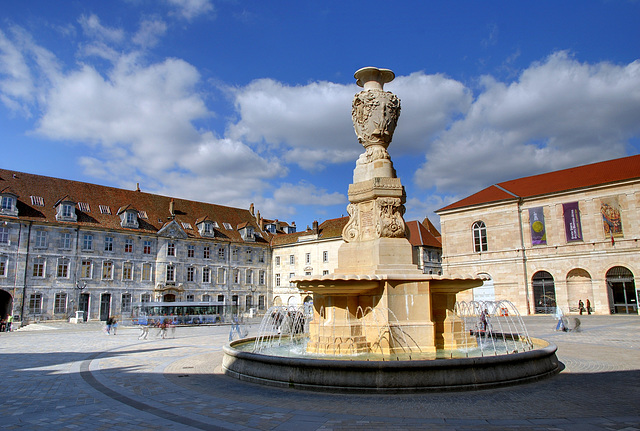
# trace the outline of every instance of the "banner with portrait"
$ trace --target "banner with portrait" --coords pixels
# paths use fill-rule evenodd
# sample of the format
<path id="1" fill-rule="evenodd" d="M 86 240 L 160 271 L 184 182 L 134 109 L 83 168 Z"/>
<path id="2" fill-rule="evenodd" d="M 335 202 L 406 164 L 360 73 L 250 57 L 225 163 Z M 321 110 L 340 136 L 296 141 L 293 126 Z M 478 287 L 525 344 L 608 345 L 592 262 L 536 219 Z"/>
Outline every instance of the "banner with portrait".
<path id="1" fill-rule="evenodd" d="M 621 218 L 621 209 L 617 197 L 602 198 L 600 211 L 603 219 L 603 226 L 605 238 L 616 238 L 623 237 L 623 232 Z"/>
<path id="2" fill-rule="evenodd" d="M 543 207 L 537 207 L 535 208 L 529 208 L 529 220 L 530 224 L 531 236 L 532 245 L 547 245 L 545 223 L 544 218 Z"/>
<path id="3" fill-rule="evenodd" d="M 567 242 L 582 241 L 581 220 L 580 221 L 579 202 L 572 202 L 563 204 L 563 208 L 565 227 L 566 236 Z"/>

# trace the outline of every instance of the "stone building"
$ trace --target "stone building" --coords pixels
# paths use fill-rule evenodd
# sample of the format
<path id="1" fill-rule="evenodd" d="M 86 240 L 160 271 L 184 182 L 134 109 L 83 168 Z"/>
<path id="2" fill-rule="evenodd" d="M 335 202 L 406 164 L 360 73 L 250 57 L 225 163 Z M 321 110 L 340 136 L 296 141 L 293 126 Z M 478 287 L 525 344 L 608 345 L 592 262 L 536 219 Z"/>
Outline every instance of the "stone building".
<path id="1" fill-rule="evenodd" d="M 302 232 L 274 236 L 271 241 L 272 251 L 272 267 L 273 305 L 299 305 L 306 300 L 311 300 L 311 292 L 300 292 L 291 280 L 298 276 L 320 276 L 333 273 L 338 264 L 338 249 L 344 242 L 342 232 L 350 217 L 342 217 L 334 219 L 327 220 L 319 224 L 315 221 L 312 227 Z M 415 221 L 406 222 L 409 233 L 409 240 L 413 248 L 413 261 L 424 274 L 441 274 L 441 253 L 440 234 L 427 217 L 423 222 Z"/>
<path id="2" fill-rule="evenodd" d="M 89 319 L 106 319 L 109 315 L 125 317 L 131 313 L 133 303 L 155 301 L 194 301 L 217 305 L 223 313 L 241 312 L 251 309 L 264 310 L 270 302 L 270 233 L 261 229 L 259 217 L 253 211 L 253 205 L 247 210 L 145 193 L 139 190 L 132 191 L 0 169 L 0 314 L 4 317 L 11 313 L 19 320 L 67 319 L 77 310 L 85 311 Z"/>
<path id="3" fill-rule="evenodd" d="M 595 314 L 624 313 L 638 314 L 638 293 L 636 289 L 640 270 L 640 155 L 632 156 L 499 183 L 439 210 L 443 243 L 443 272 L 485 274 L 491 278 L 483 287 L 459 294 L 459 299 L 509 299 L 524 313 L 551 313 L 556 305 L 567 311 L 577 312 L 578 301 L 588 302 Z"/>

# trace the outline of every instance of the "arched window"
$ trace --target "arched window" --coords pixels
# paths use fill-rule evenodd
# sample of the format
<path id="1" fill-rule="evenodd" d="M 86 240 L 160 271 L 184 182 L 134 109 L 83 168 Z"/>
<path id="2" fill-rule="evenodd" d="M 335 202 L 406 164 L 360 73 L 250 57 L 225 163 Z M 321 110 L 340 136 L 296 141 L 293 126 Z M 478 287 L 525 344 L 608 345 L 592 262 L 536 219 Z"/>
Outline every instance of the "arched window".
<path id="1" fill-rule="evenodd" d="M 556 302 L 555 288 L 553 276 L 549 273 L 545 271 L 538 271 L 532 276 L 533 293 L 535 308 L 535 313 L 544 313 L 549 314 L 555 312 Z"/>
<path id="2" fill-rule="evenodd" d="M 479 252 L 488 251 L 487 241 L 486 228 L 484 221 L 476 221 L 473 225 L 472 229 L 473 231 L 474 251 Z"/>
<path id="3" fill-rule="evenodd" d="M 634 277 L 633 273 L 629 269 L 620 266 L 616 266 L 607 271 L 606 276 L 606 281 L 609 288 L 609 299 L 612 313 L 638 314 L 638 307 Z"/>

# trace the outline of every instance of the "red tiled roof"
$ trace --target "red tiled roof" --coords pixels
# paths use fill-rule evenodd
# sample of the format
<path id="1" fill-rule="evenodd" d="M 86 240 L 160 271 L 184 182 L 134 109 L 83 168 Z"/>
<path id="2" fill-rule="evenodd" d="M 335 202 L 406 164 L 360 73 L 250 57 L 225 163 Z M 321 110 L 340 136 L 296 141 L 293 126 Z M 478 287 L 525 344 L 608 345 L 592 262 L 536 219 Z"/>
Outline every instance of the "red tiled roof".
<path id="1" fill-rule="evenodd" d="M 340 238 L 344 227 L 347 223 L 350 217 L 340 217 L 342 218 L 330 219 L 325 221 L 318 226 L 318 239 Z M 288 234 L 281 234 L 272 237 L 271 242 L 272 246 L 293 244 L 297 242 L 299 238 L 305 236 L 313 234 L 313 230 L 305 230 L 305 231 Z"/>
<path id="2" fill-rule="evenodd" d="M 236 242 L 244 242 L 237 230 L 227 230 L 221 227 L 228 222 L 231 226 L 252 225 L 257 232 L 261 232 L 255 219 L 248 210 L 146 193 L 139 191 L 127 190 L 56 178 L 42 176 L 0 169 L 0 190 L 10 190 L 19 196 L 17 203 L 18 219 L 44 223 L 78 225 L 88 228 L 115 230 L 125 230 L 144 233 L 156 233 L 168 222 L 174 219 L 179 223 L 189 223 L 195 227 L 197 221 L 206 219 L 217 222 L 220 228 L 215 230 L 215 238 Z M 85 212 L 76 205 L 77 222 L 57 222 L 54 204 L 63 196 L 72 196 L 80 202 L 89 204 L 89 211 Z M 147 213 L 147 219 L 139 218 L 139 229 L 122 229 L 116 210 L 135 209 Z M 44 206 L 33 205 L 30 196 L 40 196 L 44 201 Z M 198 229 L 184 229 L 189 237 L 200 238 Z M 100 205 L 107 206 L 111 209 L 111 214 L 101 214 Z M 170 215 L 170 203 L 173 199 L 175 218 Z M 256 237 L 256 243 L 268 244 L 265 240 Z"/>
<path id="3" fill-rule="evenodd" d="M 424 224 L 417 221 L 410 221 L 406 223 L 407 227 L 409 230 L 409 241 L 412 246 L 426 246 L 438 248 L 442 248 L 442 245 L 439 239 L 431 232 L 427 228 Z"/>
<path id="4" fill-rule="evenodd" d="M 628 180 L 640 179 L 640 155 L 627 157 L 591 164 L 503 182 L 491 186 L 463 199 L 438 210 L 437 212 L 466 207 L 476 205 L 520 198 L 527 198 L 607 184 Z"/>

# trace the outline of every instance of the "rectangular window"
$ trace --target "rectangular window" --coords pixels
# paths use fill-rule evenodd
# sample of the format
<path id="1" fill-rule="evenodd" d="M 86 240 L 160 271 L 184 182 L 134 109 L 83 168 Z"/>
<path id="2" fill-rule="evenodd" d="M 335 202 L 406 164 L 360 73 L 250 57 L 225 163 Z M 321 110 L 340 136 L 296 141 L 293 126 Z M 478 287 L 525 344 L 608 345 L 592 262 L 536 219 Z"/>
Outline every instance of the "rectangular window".
<path id="1" fill-rule="evenodd" d="M 262 263 L 265 261 L 265 253 L 264 251 L 260 251 L 259 254 L 259 262 Z"/>
<path id="2" fill-rule="evenodd" d="M 38 231 L 36 232 L 36 236 L 35 247 L 38 248 L 46 248 L 47 246 L 47 232 L 45 231 Z"/>
<path id="3" fill-rule="evenodd" d="M 275 277 L 275 283 L 276 287 L 279 287 L 281 283 L 281 279 L 280 274 L 276 274 Z"/>
<path id="4" fill-rule="evenodd" d="M 171 242 L 169 242 L 167 248 L 167 256 L 175 256 L 176 254 L 176 252 L 175 243 Z"/>
<path id="5" fill-rule="evenodd" d="M 233 249 L 232 252 L 232 259 L 233 261 L 237 261 L 238 259 L 238 251 L 237 249 Z"/>
<path id="6" fill-rule="evenodd" d="M 211 296 L 207 294 L 204 294 L 202 297 L 202 301 L 205 302 L 211 302 Z"/>
<path id="7" fill-rule="evenodd" d="M 175 282 L 175 267 L 172 265 L 167 265 L 166 272 L 166 281 L 169 282 Z"/>
<path id="8" fill-rule="evenodd" d="M 224 284 L 225 282 L 225 274 L 226 276 L 225 268 L 218 268 L 217 275 L 217 283 L 220 284 Z"/>
<path id="9" fill-rule="evenodd" d="M 252 250 L 250 249 L 246 251 L 246 254 L 247 262 L 252 262 Z"/>
<path id="10" fill-rule="evenodd" d="M 203 268 L 202 277 L 202 282 L 205 283 L 210 283 L 210 268 Z"/>
<path id="11" fill-rule="evenodd" d="M 311 271 L 305 271 L 305 276 L 310 276 L 312 275 Z"/>
<path id="12" fill-rule="evenodd" d="M 220 260 L 224 260 L 225 258 L 225 251 L 223 247 L 219 247 L 218 250 L 218 257 Z"/>
<path id="13" fill-rule="evenodd" d="M 142 266 L 142 278 L 141 276 L 142 281 L 151 281 L 152 267 L 152 265 L 148 263 L 144 263 Z"/>
<path id="14" fill-rule="evenodd" d="M 80 277 L 85 279 L 89 279 L 92 278 L 92 264 L 91 260 L 82 260 L 81 265 L 81 272 Z"/>
<path id="15" fill-rule="evenodd" d="M 102 279 L 108 280 L 113 279 L 113 262 L 108 261 L 104 261 L 103 264 Z"/>
<path id="16" fill-rule="evenodd" d="M 123 293 L 121 299 L 121 312 L 123 313 L 127 312 L 131 312 L 132 308 L 132 295 L 129 293 Z"/>
<path id="17" fill-rule="evenodd" d="M 329 274 L 329 270 L 323 270 L 322 275 L 327 275 Z"/>
<path id="18" fill-rule="evenodd" d="M 125 280 L 132 280 L 133 278 L 133 264 L 130 262 L 124 262 L 123 265 L 122 279 Z"/>
<path id="19" fill-rule="evenodd" d="M 294 265 L 295 263 L 295 257 L 294 255 L 290 255 L 290 265 Z"/>
<path id="20" fill-rule="evenodd" d="M 69 274 L 69 260 L 65 258 L 61 258 L 58 260 L 57 277 L 60 278 L 68 278 Z"/>
<path id="21" fill-rule="evenodd" d="M 8 257 L 6 256 L 0 256 L 0 277 L 6 277 L 7 275 L 8 261 Z"/>
<path id="22" fill-rule="evenodd" d="M 135 225 L 137 221 L 137 213 L 132 211 L 127 211 L 126 216 L 126 224 L 129 225 Z"/>
<path id="23" fill-rule="evenodd" d="M 239 271 L 238 269 L 234 269 L 233 274 L 233 283 L 238 284 L 239 284 L 239 278 L 240 280 Z"/>
<path id="24" fill-rule="evenodd" d="M 246 278 L 246 284 L 253 284 L 253 271 L 249 269 L 248 269 L 245 276 Z"/>
<path id="25" fill-rule="evenodd" d="M 289 276 L 289 281 L 290 279 L 289 284 L 291 286 L 295 286 L 295 283 L 292 281 L 291 280 L 295 277 L 295 273 L 290 273 Z"/>
<path id="26" fill-rule="evenodd" d="M 34 294 L 31 294 L 29 298 L 29 313 L 32 314 L 41 314 L 42 312 L 42 295 L 38 293 Z"/>
<path id="27" fill-rule="evenodd" d="M 84 235 L 83 236 L 83 250 L 93 250 L 93 235 L 86 234 Z"/>
<path id="28" fill-rule="evenodd" d="M 276 266 L 280 266 L 280 256 L 276 256 L 275 259 L 275 264 Z"/>
<path id="29" fill-rule="evenodd" d="M 2 199 L 2 203 L 1 208 L 4 210 L 10 210 L 12 209 L 12 205 L 13 199 L 9 197 L 3 196 Z"/>
<path id="30" fill-rule="evenodd" d="M 109 252 L 113 251 L 113 244 L 114 240 L 113 237 L 107 236 L 104 241 L 104 251 L 108 251 Z"/>
<path id="31" fill-rule="evenodd" d="M 151 295 L 149 293 L 145 293 L 141 295 L 141 302 L 151 302 Z"/>
<path id="32" fill-rule="evenodd" d="M 194 302 L 195 298 L 193 294 L 189 294 L 187 295 L 186 296 L 186 301 L 189 302 Z"/>
<path id="33" fill-rule="evenodd" d="M 73 207 L 70 205 L 62 205 L 62 209 L 61 213 L 62 217 L 68 218 L 73 216 Z"/>
<path id="34" fill-rule="evenodd" d="M 245 300 L 245 309 L 247 310 L 251 308 L 252 306 L 252 296 L 250 295 L 246 295 Z"/>
<path id="35" fill-rule="evenodd" d="M 218 303 L 224 303 L 224 295 L 218 295 L 217 298 Z"/>
<path id="36" fill-rule="evenodd" d="M 265 296 L 263 295 L 259 295 L 258 300 L 258 309 L 260 310 L 264 310 L 265 308 Z"/>
<path id="37" fill-rule="evenodd" d="M 195 256 L 195 246 L 193 245 L 188 245 L 187 248 L 187 257 L 190 258 L 194 258 Z"/>
<path id="38" fill-rule="evenodd" d="M 57 293 L 55 294 L 54 303 L 54 314 L 62 314 L 67 312 L 67 294 L 65 293 Z"/>
<path id="39" fill-rule="evenodd" d="M 209 259 L 210 257 L 210 246 L 204 246 L 203 249 L 203 258 L 205 259 Z"/>
<path id="40" fill-rule="evenodd" d="M 45 262 L 45 258 L 34 258 L 33 263 L 33 271 L 32 273 L 33 277 L 40 277 L 40 278 L 44 277 Z"/>
<path id="41" fill-rule="evenodd" d="M 152 242 L 147 240 L 145 240 L 143 244 L 143 254 L 151 254 L 151 250 Z"/>
<path id="42" fill-rule="evenodd" d="M 310 264 L 311 260 L 311 253 L 306 253 L 305 256 L 305 264 Z"/>
<path id="43" fill-rule="evenodd" d="M 133 247 L 133 239 L 125 239 L 125 243 L 124 252 L 127 253 L 133 253 L 134 248 Z"/>
<path id="44" fill-rule="evenodd" d="M 193 267 L 188 267 L 187 270 L 187 282 L 194 282 L 195 276 L 195 268 Z"/>
<path id="45" fill-rule="evenodd" d="M 9 244 L 9 229 L 5 227 L 0 227 L 0 244 L 5 244 L 5 245 Z"/>
<path id="46" fill-rule="evenodd" d="M 328 258 L 328 251 L 323 251 L 323 262 L 326 263 L 327 263 L 329 259 Z"/>
<path id="47" fill-rule="evenodd" d="M 71 234 L 69 233 L 63 233 L 61 234 L 60 247 L 62 249 L 71 249 Z"/>
<path id="48" fill-rule="evenodd" d="M 260 285 L 264 285 L 265 283 L 265 271 L 260 271 L 259 274 L 259 283 Z"/>

